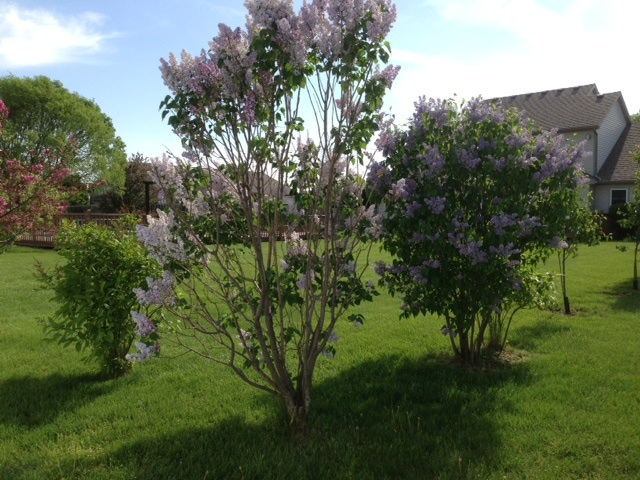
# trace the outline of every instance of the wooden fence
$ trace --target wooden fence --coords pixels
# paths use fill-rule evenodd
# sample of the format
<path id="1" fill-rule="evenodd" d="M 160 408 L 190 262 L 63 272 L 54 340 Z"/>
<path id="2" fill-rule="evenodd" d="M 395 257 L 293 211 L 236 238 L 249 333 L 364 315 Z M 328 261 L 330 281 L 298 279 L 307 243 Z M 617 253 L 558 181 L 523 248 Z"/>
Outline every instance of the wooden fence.
<path id="1" fill-rule="evenodd" d="M 84 213 L 68 213 L 60 214 L 55 218 L 52 226 L 48 229 L 37 229 L 19 236 L 15 243 L 17 245 L 41 248 L 54 248 L 55 244 L 55 237 L 64 219 L 81 224 L 92 222 L 103 225 L 107 225 L 112 222 L 124 216 L 124 214 L 116 214 L 94 213 L 88 211 Z M 276 235 L 279 240 L 284 240 L 287 229 L 283 227 L 281 232 Z M 260 234 L 262 241 L 268 241 L 269 237 L 269 233 L 265 231 Z M 146 223 L 146 215 L 141 215 L 140 219 L 141 223 Z"/>
<path id="2" fill-rule="evenodd" d="M 35 229 L 18 237 L 15 243 L 17 245 L 44 248 L 53 248 L 55 244 L 55 237 L 64 219 L 65 220 L 72 221 L 80 224 L 92 222 L 103 225 L 107 225 L 116 220 L 124 216 L 123 214 L 116 214 L 94 213 L 88 211 L 84 213 L 65 213 L 57 215 L 51 227 L 47 229 Z"/>

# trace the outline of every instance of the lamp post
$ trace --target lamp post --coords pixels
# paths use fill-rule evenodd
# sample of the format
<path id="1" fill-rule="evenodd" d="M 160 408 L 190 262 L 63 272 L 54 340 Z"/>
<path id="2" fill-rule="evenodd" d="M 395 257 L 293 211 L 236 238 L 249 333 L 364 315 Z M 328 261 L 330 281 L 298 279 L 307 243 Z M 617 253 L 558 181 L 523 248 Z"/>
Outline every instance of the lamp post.
<path id="1" fill-rule="evenodd" d="M 151 181 L 144 181 L 145 189 L 145 209 L 147 216 L 150 212 L 150 186 L 155 182 Z"/>

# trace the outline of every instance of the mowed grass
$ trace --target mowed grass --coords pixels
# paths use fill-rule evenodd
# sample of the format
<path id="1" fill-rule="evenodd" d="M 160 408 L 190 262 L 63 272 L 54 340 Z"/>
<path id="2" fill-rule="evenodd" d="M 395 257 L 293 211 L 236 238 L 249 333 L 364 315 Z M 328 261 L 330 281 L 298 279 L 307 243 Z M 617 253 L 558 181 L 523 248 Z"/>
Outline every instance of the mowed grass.
<path id="1" fill-rule="evenodd" d="M 361 308 L 368 321 L 358 330 L 345 321 L 339 324 L 338 352 L 334 360 L 321 359 L 316 372 L 309 437 L 302 439 L 292 437 L 280 405 L 270 397 L 243 384 L 227 370 L 165 344 L 162 357 L 138 366 L 123 379 L 104 381 L 96 376 L 97 366 L 83 363 L 81 354 L 44 341 L 37 319 L 48 316 L 55 307 L 33 277 L 35 259 L 50 266 L 61 260 L 54 252 L 18 248 L 0 256 L 0 479 L 428 479 L 640 479 L 640 295 L 631 289 L 632 251 L 620 253 L 612 242 L 584 248 L 568 264 L 568 284 L 574 315 L 532 310 L 517 315 L 509 342 L 514 362 L 509 366 L 482 372 L 463 370 L 449 363 L 449 345 L 439 332 L 442 322 L 434 317 L 398 321 L 399 301 L 384 294 Z M 555 260 L 542 268 L 557 271 Z"/>

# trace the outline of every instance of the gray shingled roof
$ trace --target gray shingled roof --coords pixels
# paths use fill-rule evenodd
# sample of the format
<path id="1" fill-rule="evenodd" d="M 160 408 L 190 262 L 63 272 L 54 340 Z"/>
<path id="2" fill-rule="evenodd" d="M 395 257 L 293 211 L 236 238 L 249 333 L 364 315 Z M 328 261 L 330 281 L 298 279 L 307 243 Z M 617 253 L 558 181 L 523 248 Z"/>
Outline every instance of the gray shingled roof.
<path id="1" fill-rule="evenodd" d="M 542 129 L 550 129 L 557 128 L 559 132 L 595 129 L 599 127 L 614 103 L 622 97 L 620 92 L 600 94 L 595 84 L 581 86 L 489 99 L 492 102 L 499 102 L 506 107 L 515 107 L 521 110 Z"/>
<path id="2" fill-rule="evenodd" d="M 630 124 L 624 131 L 605 162 L 598 173 L 599 178 L 601 183 L 613 183 L 620 182 L 628 183 L 635 180 L 638 167 L 632 158 L 632 154 L 640 145 L 640 124 Z"/>

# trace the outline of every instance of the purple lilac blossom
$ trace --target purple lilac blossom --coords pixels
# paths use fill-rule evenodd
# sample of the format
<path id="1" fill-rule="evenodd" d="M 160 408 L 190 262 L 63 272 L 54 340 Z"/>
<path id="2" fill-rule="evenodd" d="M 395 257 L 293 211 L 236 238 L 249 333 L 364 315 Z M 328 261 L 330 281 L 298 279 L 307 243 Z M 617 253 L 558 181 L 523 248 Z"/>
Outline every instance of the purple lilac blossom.
<path id="1" fill-rule="evenodd" d="M 327 340 L 327 342 L 331 343 L 335 343 L 339 341 L 340 338 L 338 334 L 334 331 L 333 331 L 328 335 Z"/>
<path id="2" fill-rule="evenodd" d="M 427 260 L 423 262 L 423 265 L 430 268 L 437 269 L 441 267 L 441 262 L 437 260 Z"/>
<path id="3" fill-rule="evenodd" d="M 424 277 L 423 272 L 423 268 L 424 267 L 420 266 L 409 267 L 409 272 L 414 282 L 422 284 L 427 284 L 428 282 L 428 278 Z"/>
<path id="4" fill-rule="evenodd" d="M 451 106 L 449 102 L 445 100 L 435 100 L 431 98 L 427 101 L 425 96 L 420 96 L 417 102 L 414 102 L 413 126 L 420 128 L 424 122 L 424 118 L 425 114 L 431 119 L 435 121 L 436 126 L 439 128 L 448 124 L 451 111 Z"/>
<path id="5" fill-rule="evenodd" d="M 155 323 L 145 316 L 135 311 L 131 311 L 130 313 L 138 328 L 136 335 L 145 338 L 152 334 L 157 332 L 157 327 Z"/>
<path id="6" fill-rule="evenodd" d="M 296 283 L 297 287 L 301 290 L 308 290 L 312 288 L 313 282 L 315 278 L 315 273 L 313 270 L 309 270 L 308 274 L 302 274 L 299 279 Z"/>
<path id="7" fill-rule="evenodd" d="M 158 354 L 160 351 L 160 347 L 158 343 L 152 345 L 148 345 L 144 343 L 140 342 L 135 343 L 137 349 L 140 351 L 136 354 L 129 354 L 124 357 L 128 360 L 136 362 L 143 362 L 143 361 L 151 358 L 153 354 Z"/>
<path id="8" fill-rule="evenodd" d="M 424 145 L 425 152 L 422 154 L 417 156 L 417 160 L 421 162 L 427 169 L 424 173 L 427 178 L 432 179 L 436 177 L 441 171 L 445 164 L 444 158 L 441 154 L 437 145 L 432 146 Z"/>
<path id="9" fill-rule="evenodd" d="M 171 260 L 186 261 L 186 256 L 183 240 L 174 236 L 171 229 L 176 225 L 172 210 L 168 214 L 158 209 L 157 214 L 157 218 L 150 216 L 147 217 L 148 226 L 137 225 L 137 237 L 145 246 L 149 252 L 149 257 L 154 259 L 161 265 L 167 265 Z"/>
<path id="10" fill-rule="evenodd" d="M 405 214 L 407 218 L 414 218 L 415 214 L 423 207 L 420 203 L 414 201 L 405 205 Z"/>
<path id="11" fill-rule="evenodd" d="M 556 249 L 568 249 L 569 247 L 568 243 L 557 236 L 554 236 L 549 242 L 549 247 Z"/>
<path id="12" fill-rule="evenodd" d="M 458 249 L 461 254 L 472 259 L 472 265 L 474 265 L 488 262 L 488 257 L 487 253 L 482 250 L 482 241 L 473 241 L 471 240 L 466 243 L 461 243 L 458 245 Z"/>
<path id="13" fill-rule="evenodd" d="M 389 170 L 381 163 L 377 162 L 373 162 L 370 167 L 368 172 L 367 179 L 368 183 L 372 185 L 375 192 L 379 194 L 384 194 L 390 189 L 391 185 L 391 175 Z"/>
<path id="14" fill-rule="evenodd" d="M 376 64 L 376 69 L 372 77 L 372 80 L 378 79 L 382 80 L 385 84 L 387 88 L 391 88 L 396 77 L 397 77 L 400 67 L 391 65 L 386 66 L 383 70 L 379 70 L 379 68 Z"/>
<path id="15" fill-rule="evenodd" d="M 504 110 L 492 103 L 483 101 L 480 97 L 476 98 L 472 98 L 467 104 L 467 109 L 469 113 L 469 117 L 472 123 L 480 123 L 486 121 L 497 124 L 503 123 L 505 121 L 506 117 Z"/>
<path id="16" fill-rule="evenodd" d="M 443 213 L 445 209 L 446 203 L 446 197 L 435 197 L 433 198 L 426 198 L 422 201 L 430 208 L 431 212 L 435 215 L 439 215 Z"/>
<path id="17" fill-rule="evenodd" d="M 161 306 L 166 305 L 174 305 L 175 301 L 173 290 L 174 278 L 170 271 L 165 271 L 162 279 L 154 279 L 150 277 L 146 278 L 148 288 L 145 290 L 141 288 L 134 288 L 134 293 L 136 294 L 137 300 L 141 305 L 157 305 Z"/>
<path id="18" fill-rule="evenodd" d="M 411 243 L 417 244 L 425 241 L 427 237 L 426 235 L 415 231 L 409 241 Z"/>
<path id="19" fill-rule="evenodd" d="M 462 150 L 458 152 L 458 154 L 461 163 L 466 169 L 470 171 L 475 170 L 480 163 L 481 163 L 481 159 L 477 157 L 476 153 L 472 151 L 466 150 Z"/>
<path id="20" fill-rule="evenodd" d="M 517 213 L 507 214 L 502 211 L 495 215 L 491 218 L 489 222 L 492 226 L 496 235 L 501 236 L 505 236 L 507 228 L 516 225 Z"/>
<path id="21" fill-rule="evenodd" d="M 518 233 L 518 237 L 522 238 L 531 235 L 534 229 L 542 225 L 539 218 L 536 216 L 531 216 L 527 214 L 526 216 L 521 219 L 518 223 L 519 228 Z"/>

